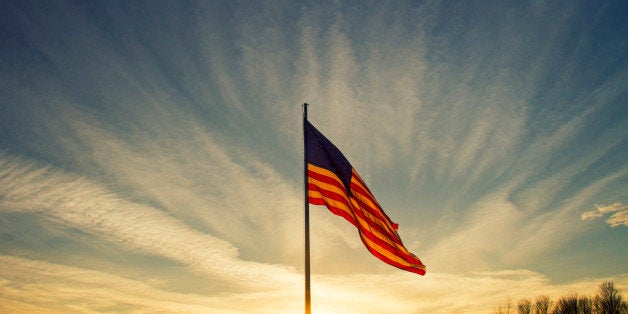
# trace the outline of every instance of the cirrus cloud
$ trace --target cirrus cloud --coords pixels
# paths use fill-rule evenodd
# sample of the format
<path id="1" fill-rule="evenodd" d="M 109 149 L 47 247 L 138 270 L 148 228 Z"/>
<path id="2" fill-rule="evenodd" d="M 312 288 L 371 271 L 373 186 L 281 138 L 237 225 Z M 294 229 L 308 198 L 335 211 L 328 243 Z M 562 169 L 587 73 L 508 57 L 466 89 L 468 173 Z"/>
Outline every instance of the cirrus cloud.
<path id="1" fill-rule="evenodd" d="M 628 206 L 624 205 L 620 202 L 616 202 L 606 206 L 595 204 L 596 210 L 587 211 L 581 214 L 581 220 L 591 220 L 605 216 L 608 214 L 613 213 L 605 222 L 612 227 L 628 226 Z"/>

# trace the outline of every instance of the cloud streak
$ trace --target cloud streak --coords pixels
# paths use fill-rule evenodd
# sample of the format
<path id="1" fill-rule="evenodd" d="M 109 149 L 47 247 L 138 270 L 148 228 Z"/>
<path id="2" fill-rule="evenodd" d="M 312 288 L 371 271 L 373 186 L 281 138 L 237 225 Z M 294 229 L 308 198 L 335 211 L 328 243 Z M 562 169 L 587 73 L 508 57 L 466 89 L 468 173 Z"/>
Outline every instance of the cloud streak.
<path id="1" fill-rule="evenodd" d="M 625 281 L 621 253 L 608 257 L 612 270 L 572 261 L 606 255 L 620 245 L 611 237 L 624 237 L 627 133 L 625 19 L 614 12 L 625 12 L 623 4 L 577 1 L 568 6 L 537 2 L 186 3 L 64 2 L 46 4 L 2 3 L 0 29 L 4 45 L 0 51 L 0 214 L 28 225 L 28 219 L 53 220 L 47 233 L 63 227 L 97 237 L 95 241 L 113 241 L 134 252 L 151 255 L 150 263 L 167 261 L 210 281 L 241 286 L 240 294 L 225 296 L 225 301 L 281 304 L 271 313 L 299 307 L 281 298 L 292 294 L 279 286 L 294 286 L 302 259 L 301 103 L 310 102 L 310 118 L 348 156 L 392 219 L 400 223 L 400 235 L 434 273 L 428 283 L 394 273 L 365 252 L 353 227 L 319 207 L 312 207 L 312 255 L 321 308 L 348 310 L 342 302 L 384 313 L 386 297 L 395 300 L 397 312 L 449 312 L 463 307 L 446 294 L 447 288 L 476 297 L 478 310 L 489 310 L 490 296 L 504 296 L 494 288 L 519 287 L 531 289 L 576 287 L 584 274 Z M 49 251 L 34 252 L 27 240 L 5 242 L 7 249 L 26 242 L 4 259 L 12 268 L 21 263 L 47 268 Z M 587 220 L 603 218 L 614 229 L 602 232 Z M 544 264 L 556 265 L 547 275 L 525 270 L 500 273 L 504 269 L 544 270 Z M 391 275 L 399 284 L 390 284 L 392 294 L 377 285 Z M 554 285 L 548 278 L 568 278 L 574 285 Z M 219 299 L 190 299 L 190 304 L 211 304 Z M 246 310 L 215 305 L 226 312 Z"/>
<path id="2" fill-rule="evenodd" d="M 239 260 L 237 248 L 225 241 L 204 233 L 194 230 L 179 220 L 161 211 L 146 205 L 123 200 L 95 182 L 62 171 L 49 166 L 40 166 L 35 163 L 4 155 L 0 160 L 1 167 L 0 178 L 0 208 L 6 211 L 26 211 L 40 213 L 88 232 L 97 234 L 132 247 L 179 262 L 197 272 L 243 285 L 265 287 L 292 284 L 298 281 L 294 271 L 286 267 Z"/>
<path id="3" fill-rule="evenodd" d="M 581 220 L 591 220 L 609 215 L 611 216 L 605 222 L 612 227 L 628 226 L 628 206 L 624 205 L 619 202 L 617 202 L 612 204 L 604 206 L 595 204 L 596 210 L 587 211 L 581 214 Z"/>
<path id="4" fill-rule="evenodd" d="M 174 292 L 137 280 L 97 270 L 92 270 L 31 259 L 0 255 L 0 301 L 0 311 L 20 311 L 29 310 L 43 313 L 76 312 L 137 312 L 204 313 L 210 310 L 214 313 L 293 313 L 302 309 L 301 294 L 298 289 L 287 287 L 265 291 L 243 291 L 208 295 Z M 510 270 L 491 272 L 475 272 L 465 275 L 434 273 L 420 280 L 413 276 L 398 272 L 378 275 L 359 274 L 353 275 L 314 275 L 313 280 L 313 311 L 319 313 L 410 313 L 415 312 L 428 313 L 465 311 L 488 312 L 509 298 L 533 298 L 542 292 L 556 298 L 572 292 L 592 295 L 601 280 L 612 280 L 620 290 L 628 286 L 627 276 L 587 279 L 561 284 L 553 284 L 543 275 L 525 270 Z"/>

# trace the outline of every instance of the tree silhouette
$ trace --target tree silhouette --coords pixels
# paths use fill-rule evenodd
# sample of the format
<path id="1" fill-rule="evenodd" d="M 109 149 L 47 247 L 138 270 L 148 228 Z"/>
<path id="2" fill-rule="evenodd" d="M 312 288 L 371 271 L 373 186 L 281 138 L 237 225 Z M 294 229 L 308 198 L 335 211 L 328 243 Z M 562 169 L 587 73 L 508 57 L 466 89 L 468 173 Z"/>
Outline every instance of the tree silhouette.
<path id="1" fill-rule="evenodd" d="M 576 294 L 571 295 L 562 297 L 557 301 L 553 311 L 554 314 L 578 314 L 578 298 Z"/>
<path id="2" fill-rule="evenodd" d="M 628 314 L 628 303 L 623 298 L 619 289 L 617 289 L 613 282 L 602 282 L 599 286 L 598 294 L 592 298 L 575 294 L 563 296 L 555 302 L 552 308 L 552 301 L 548 295 L 541 295 L 536 297 L 533 304 L 528 298 L 519 300 L 515 307 L 519 314 L 573 314 Z M 494 312 L 497 314 L 509 314 L 514 305 L 509 297 L 505 306 L 499 305 Z"/>
<path id="3" fill-rule="evenodd" d="M 543 295 L 535 298 L 535 302 L 534 313 L 537 314 L 548 314 L 550 309 L 551 303 L 552 303 L 548 295 Z"/>
<path id="4" fill-rule="evenodd" d="M 509 298 L 508 298 L 505 306 L 499 305 L 494 312 L 494 314 L 510 314 L 510 312 L 513 306 L 512 305 L 512 300 Z"/>
<path id="5" fill-rule="evenodd" d="M 591 298 L 581 296 L 578 300 L 578 314 L 591 314 L 593 313 L 592 302 Z"/>
<path id="6" fill-rule="evenodd" d="M 517 304 L 517 309 L 519 314 L 531 314 L 532 306 L 530 299 L 521 299 Z"/>
<path id="7" fill-rule="evenodd" d="M 626 302 L 622 301 L 622 297 L 619 290 L 615 288 L 613 283 L 608 281 L 602 282 L 599 286 L 599 293 L 594 297 L 593 302 L 593 307 L 596 313 L 605 314 L 617 314 L 624 313 L 628 312 Z"/>

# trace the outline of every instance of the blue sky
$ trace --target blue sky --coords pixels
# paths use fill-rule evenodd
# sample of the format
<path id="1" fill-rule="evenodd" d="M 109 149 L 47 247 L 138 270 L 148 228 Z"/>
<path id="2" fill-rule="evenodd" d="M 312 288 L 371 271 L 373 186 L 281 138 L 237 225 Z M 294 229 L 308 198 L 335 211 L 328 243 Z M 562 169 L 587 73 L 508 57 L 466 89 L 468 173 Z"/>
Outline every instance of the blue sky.
<path id="1" fill-rule="evenodd" d="M 403 243 L 429 267 L 425 278 L 383 264 L 364 249 L 354 227 L 320 207 L 311 206 L 313 312 L 317 313 L 424 313 L 489 311 L 508 298 L 517 299 L 546 293 L 554 297 L 573 292 L 592 294 L 601 280 L 612 280 L 625 291 L 628 287 L 628 139 L 628 4 L 624 1 L 494 1 L 348 2 L 157 1 L 51 2 L 1 1 L 0 14 L 0 311 L 13 312 L 293 313 L 301 311 L 303 302 L 303 201 L 301 103 L 309 102 L 309 120 L 345 153 L 399 229 Z"/>

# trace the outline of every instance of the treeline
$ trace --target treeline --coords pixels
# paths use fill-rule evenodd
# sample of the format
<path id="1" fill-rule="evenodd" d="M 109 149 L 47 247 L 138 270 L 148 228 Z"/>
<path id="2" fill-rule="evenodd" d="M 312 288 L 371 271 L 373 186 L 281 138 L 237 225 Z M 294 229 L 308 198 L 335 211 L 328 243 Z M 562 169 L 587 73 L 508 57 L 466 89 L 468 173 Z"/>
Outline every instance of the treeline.
<path id="1" fill-rule="evenodd" d="M 628 304 L 622 297 L 619 291 L 612 282 L 602 282 L 599 286 L 598 294 L 592 297 L 573 294 L 564 296 L 553 302 L 548 295 L 539 295 L 533 300 L 525 298 L 520 300 L 515 304 L 509 299 L 505 305 L 499 305 L 494 312 L 496 314 L 513 314 L 517 313 L 522 314 L 628 314 Z"/>

